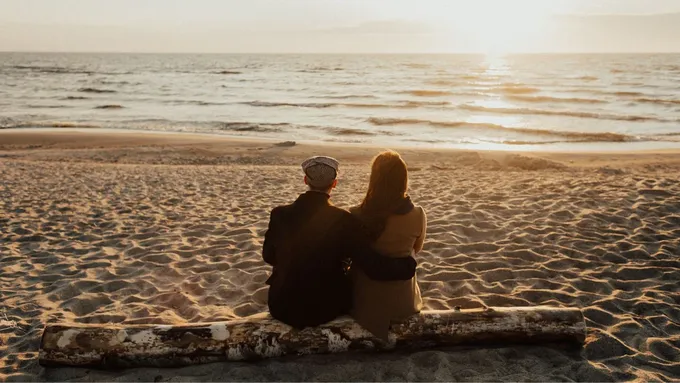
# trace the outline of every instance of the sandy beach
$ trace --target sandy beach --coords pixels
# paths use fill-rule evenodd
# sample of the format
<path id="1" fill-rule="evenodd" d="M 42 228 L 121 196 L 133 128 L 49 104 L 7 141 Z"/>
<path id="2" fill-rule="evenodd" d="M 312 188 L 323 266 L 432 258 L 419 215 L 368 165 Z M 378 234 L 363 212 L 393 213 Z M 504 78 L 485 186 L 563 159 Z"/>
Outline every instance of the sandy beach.
<path id="1" fill-rule="evenodd" d="M 680 152 L 538 153 L 477 152 L 397 148 L 409 165 L 411 197 L 427 211 L 429 226 L 424 251 L 418 255 L 418 277 L 426 309 L 543 305 L 583 308 L 589 333 L 583 350 L 572 351 L 538 346 L 423 350 L 415 353 L 359 354 L 290 358 L 254 363 L 213 364 L 172 369 L 138 369 L 115 371 L 67 368 L 42 369 L 37 361 L 41 331 L 46 323 L 144 323 L 171 324 L 228 320 L 266 311 L 266 281 L 271 269 L 261 260 L 261 246 L 272 207 L 293 201 L 304 189 L 299 162 L 314 154 L 332 155 L 342 161 L 339 185 L 331 200 L 345 209 L 360 201 L 367 185 L 370 158 L 383 148 L 312 144 L 281 145 L 272 141 L 175 134 L 0 130 L 0 381 L 216 381 L 220 380 L 277 381 L 323 380 L 574 381 L 671 381 L 680 379 Z"/>

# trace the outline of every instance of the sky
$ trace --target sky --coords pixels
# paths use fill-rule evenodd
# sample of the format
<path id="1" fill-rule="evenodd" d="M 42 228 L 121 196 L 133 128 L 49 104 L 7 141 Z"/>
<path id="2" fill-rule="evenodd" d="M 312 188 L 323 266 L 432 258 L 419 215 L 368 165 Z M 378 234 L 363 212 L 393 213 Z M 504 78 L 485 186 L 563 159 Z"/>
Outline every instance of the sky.
<path id="1" fill-rule="evenodd" d="M 461 53 L 546 52 L 680 52 L 680 19 L 680 0 L 0 0 L 0 51 L 151 52 L 266 53 Z"/>

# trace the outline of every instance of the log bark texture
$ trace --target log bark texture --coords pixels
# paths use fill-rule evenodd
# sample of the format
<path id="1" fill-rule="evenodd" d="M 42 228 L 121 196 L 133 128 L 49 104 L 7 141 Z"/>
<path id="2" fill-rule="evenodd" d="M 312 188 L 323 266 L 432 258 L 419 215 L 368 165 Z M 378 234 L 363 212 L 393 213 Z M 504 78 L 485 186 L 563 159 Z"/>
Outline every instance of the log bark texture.
<path id="1" fill-rule="evenodd" d="M 244 361 L 283 356 L 342 352 L 358 350 L 390 350 L 396 348 L 427 348 L 439 346 L 522 343 L 559 343 L 584 344 L 586 328 L 583 313 L 578 309 L 541 307 L 521 307 L 515 308 L 497 308 L 493 310 L 427 311 L 414 316 L 402 323 L 392 325 L 389 342 L 380 342 L 350 318 L 341 318 L 318 327 L 295 330 L 265 314 L 241 320 L 215 323 L 180 325 L 47 325 L 42 336 L 39 360 L 42 366 L 84 366 L 106 368 L 153 366 L 158 367 L 188 365 L 221 361 Z"/>

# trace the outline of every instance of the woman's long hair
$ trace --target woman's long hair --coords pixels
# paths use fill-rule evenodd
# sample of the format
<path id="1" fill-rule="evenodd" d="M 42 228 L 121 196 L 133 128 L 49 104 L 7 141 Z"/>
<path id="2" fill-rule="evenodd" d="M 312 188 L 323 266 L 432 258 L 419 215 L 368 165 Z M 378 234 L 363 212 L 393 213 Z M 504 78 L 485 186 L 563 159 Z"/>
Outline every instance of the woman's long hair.
<path id="1" fill-rule="evenodd" d="M 408 173 L 406 164 L 396 151 L 386 151 L 377 155 L 373 160 L 368 190 L 364 199 L 357 209 L 359 217 L 367 227 L 372 238 L 377 239 L 385 229 L 387 218 L 403 206 L 407 199 Z"/>

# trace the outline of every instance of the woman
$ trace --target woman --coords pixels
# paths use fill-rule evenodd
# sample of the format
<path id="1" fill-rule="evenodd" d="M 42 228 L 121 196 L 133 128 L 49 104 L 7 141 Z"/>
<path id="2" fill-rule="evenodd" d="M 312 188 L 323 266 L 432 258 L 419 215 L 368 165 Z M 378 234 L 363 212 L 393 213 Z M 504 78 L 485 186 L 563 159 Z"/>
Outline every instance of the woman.
<path id="1" fill-rule="evenodd" d="M 425 212 L 422 208 L 413 204 L 407 194 L 408 176 L 406 164 L 397 152 L 387 151 L 380 154 L 373 159 L 369 185 L 365 198 L 360 205 L 350 209 L 366 226 L 370 234 L 375 250 L 384 255 L 394 257 L 408 257 L 422 250 L 427 225 Z M 358 323 L 381 339 L 387 340 L 390 322 L 403 320 L 421 310 L 422 302 L 420 291 L 415 276 L 408 281 L 381 282 L 372 280 L 359 270 L 354 270 L 353 274 L 354 286 L 354 296 L 352 315 Z"/>

